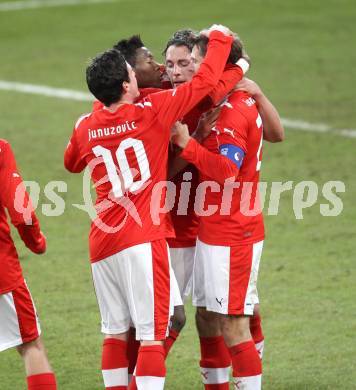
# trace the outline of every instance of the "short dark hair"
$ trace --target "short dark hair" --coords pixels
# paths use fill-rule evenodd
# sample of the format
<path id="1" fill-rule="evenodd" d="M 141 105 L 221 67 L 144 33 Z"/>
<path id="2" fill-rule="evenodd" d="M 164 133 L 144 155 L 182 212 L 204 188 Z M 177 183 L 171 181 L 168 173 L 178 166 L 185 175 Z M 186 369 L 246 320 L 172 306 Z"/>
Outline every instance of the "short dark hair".
<path id="1" fill-rule="evenodd" d="M 124 56 L 117 49 L 110 49 L 96 56 L 89 65 L 86 70 L 86 79 L 89 90 L 94 96 L 106 106 L 108 106 L 120 100 L 123 92 L 123 81 L 129 82 L 129 76 L 126 62 Z"/>
<path id="2" fill-rule="evenodd" d="M 245 52 L 243 44 L 239 37 L 236 36 L 232 44 L 231 49 L 229 56 L 227 60 L 227 64 L 235 64 L 240 58 L 244 58 L 248 60 L 249 62 L 249 58 Z M 204 35 L 199 35 L 194 41 L 194 46 L 197 46 L 199 50 L 200 56 L 205 57 L 207 50 L 209 39 Z"/>
<path id="3" fill-rule="evenodd" d="M 170 46 L 183 46 L 187 47 L 189 51 L 192 51 L 194 44 L 194 42 L 197 36 L 197 33 L 191 29 L 183 29 L 175 32 L 168 41 L 165 48 L 163 52 L 163 56 L 164 54 L 165 56 L 167 51 Z"/>
<path id="4" fill-rule="evenodd" d="M 113 47 L 115 49 L 120 51 L 124 56 L 127 62 L 134 68 L 136 63 L 136 54 L 137 49 L 144 47 L 144 43 L 142 41 L 140 37 L 140 35 L 134 35 L 130 37 L 131 38 L 121 40 L 116 43 Z"/>

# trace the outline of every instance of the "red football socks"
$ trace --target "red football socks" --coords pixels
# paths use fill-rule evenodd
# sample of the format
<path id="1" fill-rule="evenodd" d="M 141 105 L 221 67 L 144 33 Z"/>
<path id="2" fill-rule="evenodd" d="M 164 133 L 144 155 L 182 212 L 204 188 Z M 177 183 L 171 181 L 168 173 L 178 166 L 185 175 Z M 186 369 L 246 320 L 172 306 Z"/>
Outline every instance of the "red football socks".
<path id="1" fill-rule="evenodd" d="M 103 341 L 102 364 L 102 372 L 105 388 L 107 390 L 127 390 L 128 382 L 128 369 L 127 346 L 127 342 L 113 338 L 108 338 Z"/>
<path id="2" fill-rule="evenodd" d="M 139 350 L 136 368 L 135 378 L 137 386 L 137 388 L 143 388 L 149 390 L 162 390 L 164 386 L 166 372 L 165 363 L 165 350 L 163 346 L 159 345 L 152 345 L 148 346 L 141 346 Z M 131 390 L 131 383 L 129 389 Z"/>
<path id="3" fill-rule="evenodd" d="M 250 317 L 250 331 L 258 353 L 259 353 L 260 358 L 262 359 L 264 346 L 264 336 L 262 331 L 261 320 L 261 315 L 257 314 Z"/>
<path id="4" fill-rule="evenodd" d="M 164 344 L 166 356 L 166 358 L 173 345 L 177 339 L 180 333 L 172 328 L 169 329 L 169 334 L 165 341 L 165 344 Z"/>
<path id="5" fill-rule="evenodd" d="M 261 360 L 255 347 L 254 341 L 252 339 L 241 343 L 230 348 L 229 349 L 232 361 L 233 371 L 233 376 L 234 382 L 237 388 L 242 388 L 245 390 L 257 390 L 261 389 L 262 369 L 262 365 Z"/>
<path id="6" fill-rule="evenodd" d="M 202 380 L 204 384 L 204 388 L 207 390 L 229 390 L 229 374 L 231 362 L 230 354 L 222 336 L 218 336 L 216 337 L 200 337 L 201 358 L 200 365 Z"/>
<path id="7" fill-rule="evenodd" d="M 43 373 L 41 374 L 33 375 L 27 377 L 28 390 L 56 390 L 57 388 L 56 383 L 56 379 L 54 373 Z"/>

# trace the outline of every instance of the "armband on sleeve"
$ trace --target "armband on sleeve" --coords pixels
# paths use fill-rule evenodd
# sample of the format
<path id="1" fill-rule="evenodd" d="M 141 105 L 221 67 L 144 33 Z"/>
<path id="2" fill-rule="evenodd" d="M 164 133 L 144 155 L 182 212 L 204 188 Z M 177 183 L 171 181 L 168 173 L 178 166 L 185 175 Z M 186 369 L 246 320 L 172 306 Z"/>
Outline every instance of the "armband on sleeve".
<path id="1" fill-rule="evenodd" d="M 224 145 L 220 145 L 219 150 L 220 150 L 220 154 L 225 156 L 228 158 L 240 169 L 244 159 L 245 153 L 241 148 L 235 145 L 229 144 L 222 144 Z"/>

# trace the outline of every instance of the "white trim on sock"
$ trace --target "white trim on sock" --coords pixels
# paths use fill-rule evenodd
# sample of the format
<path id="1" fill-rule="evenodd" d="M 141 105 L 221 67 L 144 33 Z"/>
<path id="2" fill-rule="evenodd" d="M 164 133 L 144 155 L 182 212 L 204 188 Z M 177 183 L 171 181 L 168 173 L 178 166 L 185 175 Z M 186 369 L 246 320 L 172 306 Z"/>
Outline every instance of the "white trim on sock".
<path id="1" fill-rule="evenodd" d="M 136 376 L 136 381 L 137 389 L 140 390 L 162 390 L 164 389 L 165 377 L 147 376 Z"/>
<path id="2" fill-rule="evenodd" d="M 201 377 L 202 375 L 202 380 L 204 384 L 219 384 L 228 383 L 229 381 L 229 377 L 230 367 L 216 368 L 210 368 L 200 367 Z"/>
<path id="3" fill-rule="evenodd" d="M 105 387 L 124 386 L 128 386 L 128 368 L 126 367 L 127 368 L 122 368 L 103 370 L 102 371 L 103 378 Z"/>
<path id="4" fill-rule="evenodd" d="M 236 390 L 259 390 L 261 389 L 262 375 L 255 375 L 257 376 L 239 377 L 233 377 L 233 379 L 234 385 Z"/>

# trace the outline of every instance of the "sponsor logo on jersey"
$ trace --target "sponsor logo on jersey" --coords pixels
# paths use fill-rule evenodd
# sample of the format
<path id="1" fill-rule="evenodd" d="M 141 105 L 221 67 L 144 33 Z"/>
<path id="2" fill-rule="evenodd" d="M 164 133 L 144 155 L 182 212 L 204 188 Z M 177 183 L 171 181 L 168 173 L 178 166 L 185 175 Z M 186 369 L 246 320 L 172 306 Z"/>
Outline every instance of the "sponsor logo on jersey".
<path id="1" fill-rule="evenodd" d="M 253 106 L 255 104 L 255 100 L 251 97 L 250 97 L 246 99 L 243 99 L 243 102 L 249 107 Z"/>

